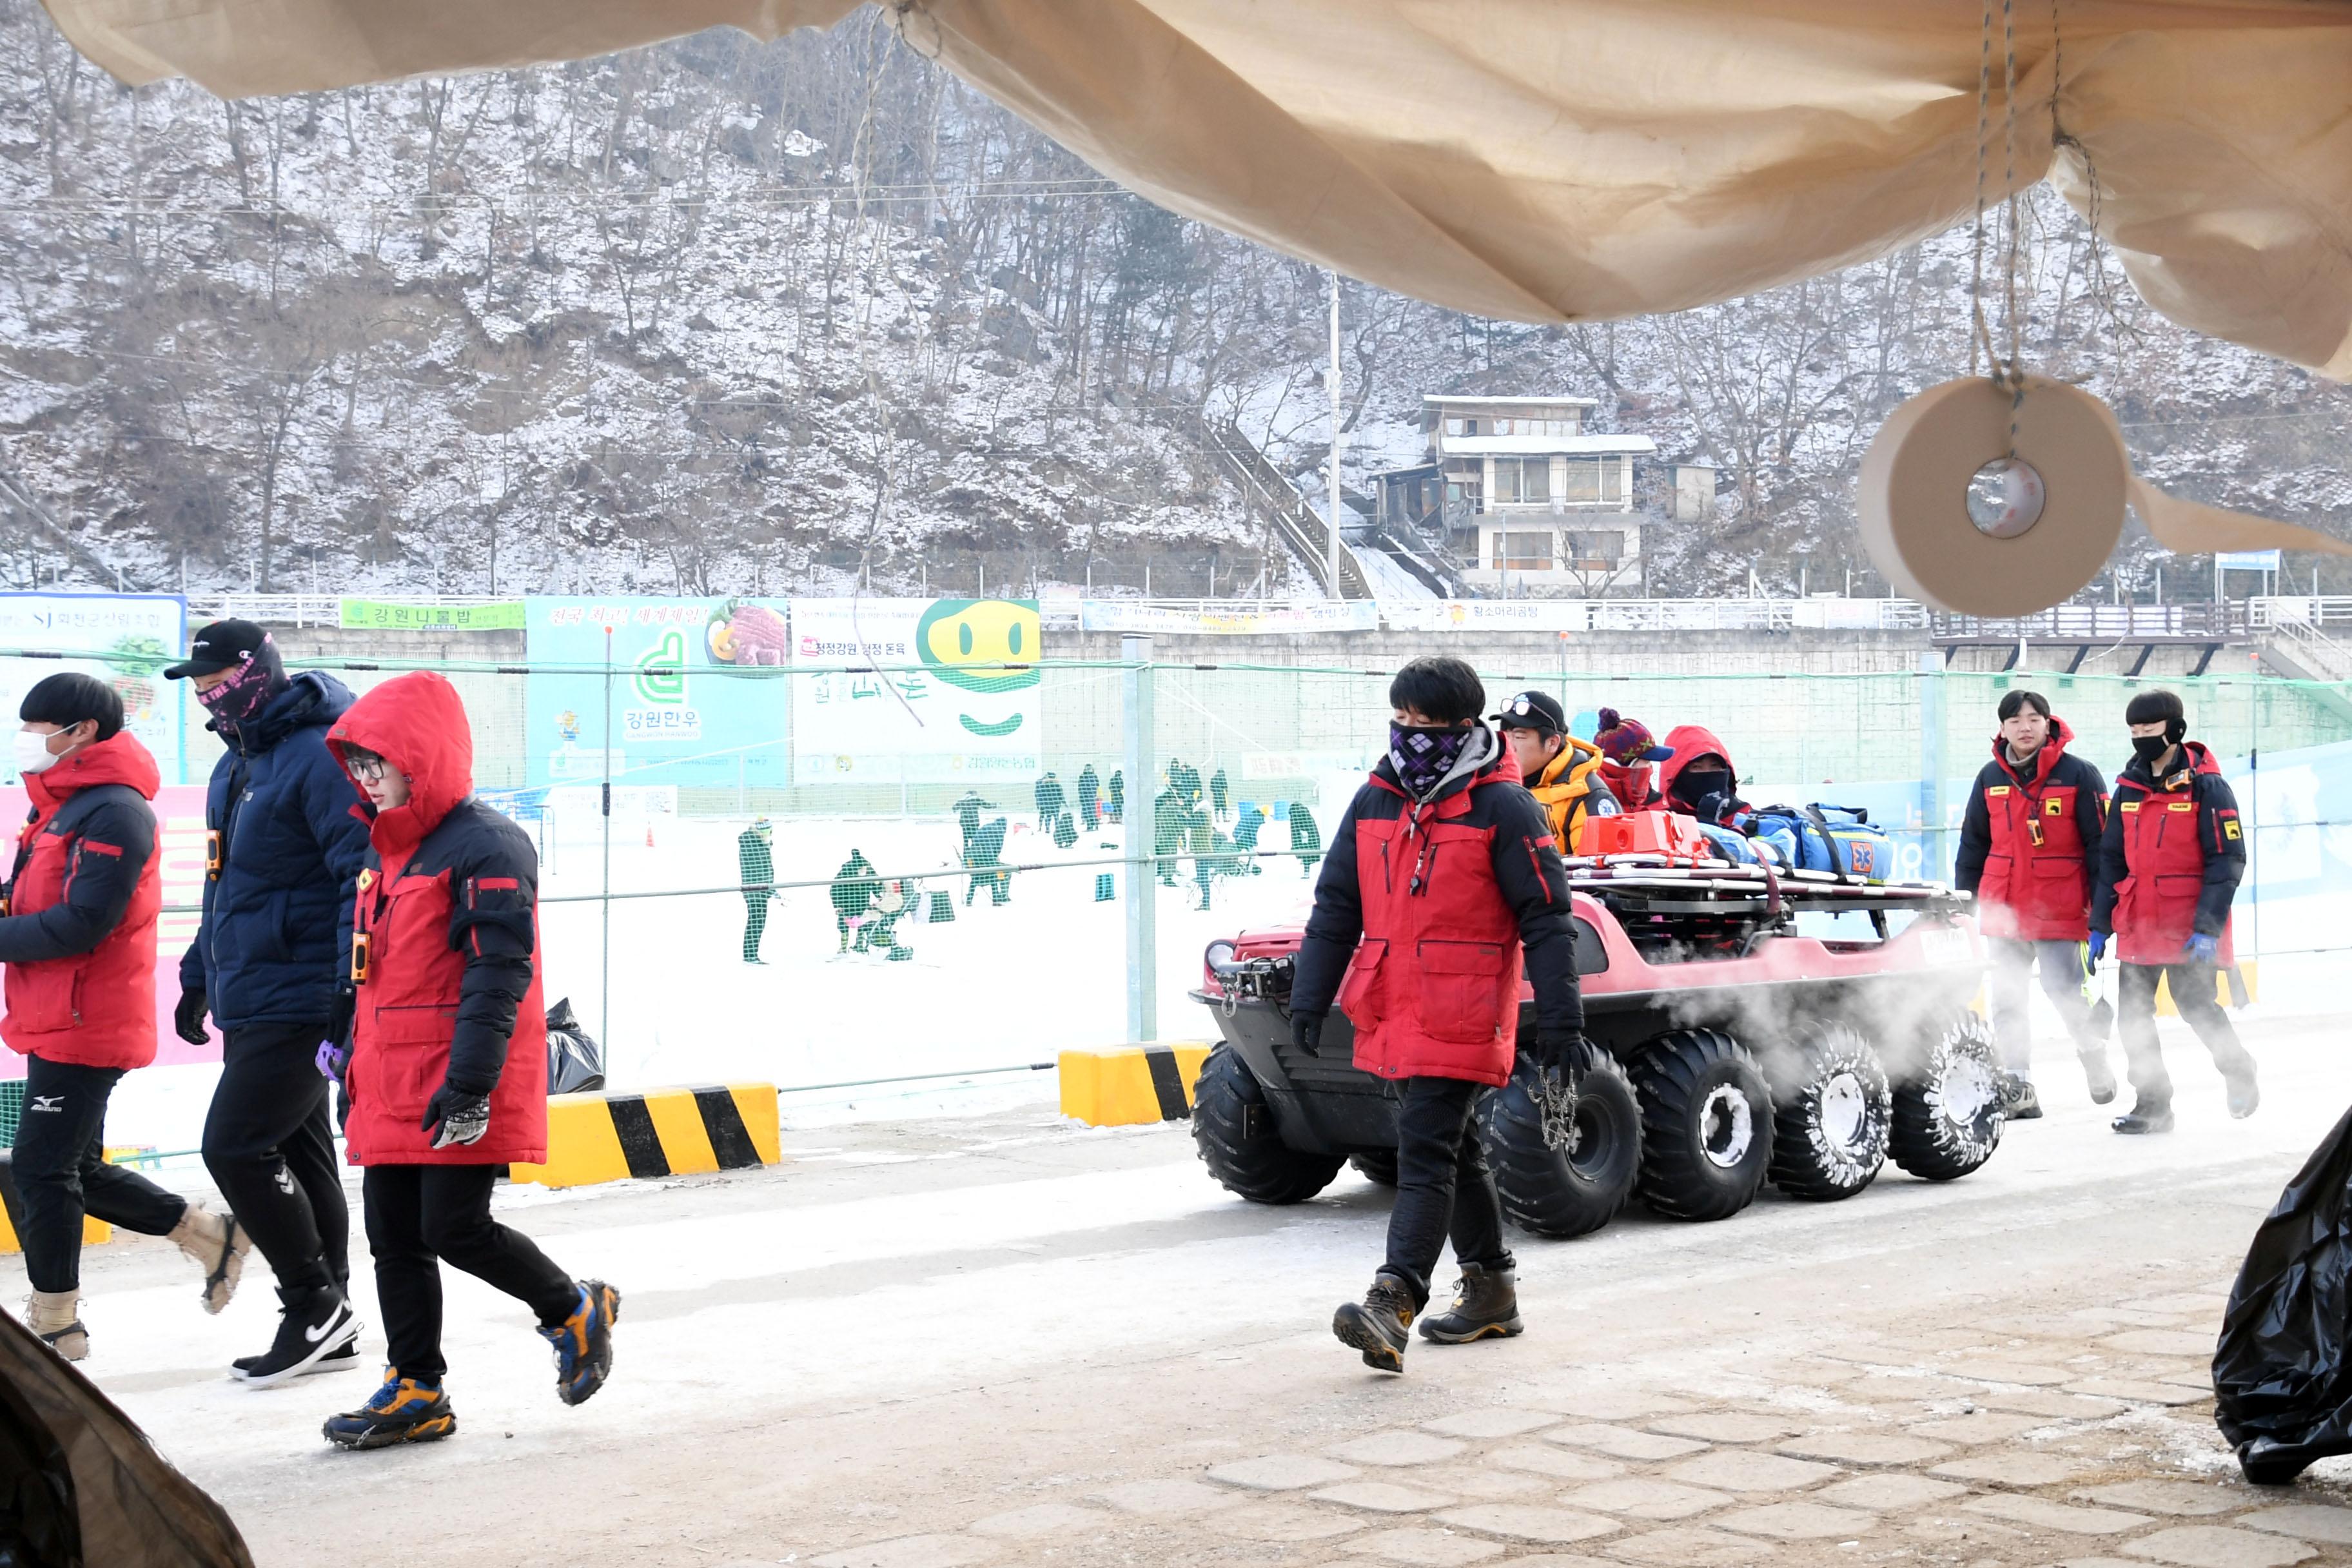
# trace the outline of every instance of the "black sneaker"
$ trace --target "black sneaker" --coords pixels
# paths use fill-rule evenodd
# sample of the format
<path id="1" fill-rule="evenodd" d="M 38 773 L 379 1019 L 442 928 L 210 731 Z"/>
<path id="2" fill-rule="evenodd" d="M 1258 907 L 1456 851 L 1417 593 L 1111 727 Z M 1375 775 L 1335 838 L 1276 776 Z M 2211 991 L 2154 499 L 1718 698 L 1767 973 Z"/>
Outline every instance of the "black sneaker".
<path id="1" fill-rule="evenodd" d="M 280 1289 L 281 1319 L 275 1342 L 265 1354 L 233 1363 L 232 1375 L 252 1386 L 272 1386 L 309 1372 L 331 1353 L 343 1349 L 355 1340 L 359 1323 L 341 1292 L 331 1287 Z"/>
<path id="2" fill-rule="evenodd" d="M 1405 1350 L 1410 1342 L 1409 1330 L 1419 1310 L 1409 1287 L 1399 1278 L 1384 1272 L 1377 1274 L 1362 1303 L 1346 1302 L 1335 1311 L 1332 1331 L 1340 1342 L 1360 1351 L 1366 1364 L 1377 1370 L 1402 1374 Z"/>
<path id="3" fill-rule="evenodd" d="M 320 1357 L 302 1370 L 304 1374 L 339 1372 L 362 1364 L 357 1341 L 355 1335 L 338 1349 Z M 232 1364 L 234 1376 L 243 1379 L 256 1366 L 264 1361 L 265 1357 L 257 1355 L 238 1358 Z"/>
<path id="4" fill-rule="evenodd" d="M 2120 1134 L 2139 1135 L 2168 1133 L 2174 1130 L 2175 1116 L 2168 1107 L 2135 1108 L 2132 1111 L 2113 1120 L 2112 1130 Z"/>

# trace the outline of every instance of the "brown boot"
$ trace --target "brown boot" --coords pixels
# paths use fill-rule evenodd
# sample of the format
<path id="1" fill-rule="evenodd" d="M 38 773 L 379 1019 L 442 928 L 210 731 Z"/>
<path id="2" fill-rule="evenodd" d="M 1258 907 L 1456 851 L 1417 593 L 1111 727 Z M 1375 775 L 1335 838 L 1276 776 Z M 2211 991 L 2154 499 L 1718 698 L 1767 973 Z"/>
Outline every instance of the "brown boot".
<path id="1" fill-rule="evenodd" d="M 1423 1338 L 1436 1343 L 1465 1343 L 1484 1338 L 1517 1336 L 1524 1330 L 1516 1307 L 1515 1272 L 1509 1268 L 1490 1269 L 1478 1264 L 1463 1263 L 1455 1300 L 1450 1310 L 1423 1318 L 1418 1330 Z"/>
<path id="2" fill-rule="evenodd" d="M 1402 1279 L 1384 1271 L 1377 1274 L 1361 1305 L 1349 1301 L 1336 1310 L 1332 1332 L 1343 1343 L 1359 1350 L 1367 1366 L 1398 1374 L 1403 1371 L 1403 1354 L 1410 1342 L 1409 1327 L 1420 1311 L 1412 1286 Z"/>
<path id="3" fill-rule="evenodd" d="M 234 1216 L 216 1215 L 192 1202 L 167 1237 L 205 1273 L 202 1300 L 205 1312 L 218 1314 L 233 1297 L 241 1277 L 242 1268 L 252 1240 Z"/>

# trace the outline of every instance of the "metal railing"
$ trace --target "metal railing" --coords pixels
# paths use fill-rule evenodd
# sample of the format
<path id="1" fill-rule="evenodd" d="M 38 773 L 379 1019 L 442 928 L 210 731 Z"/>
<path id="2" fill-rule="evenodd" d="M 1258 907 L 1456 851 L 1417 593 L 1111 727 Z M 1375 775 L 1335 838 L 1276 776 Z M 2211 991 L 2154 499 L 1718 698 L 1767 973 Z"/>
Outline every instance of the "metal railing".
<path id="1" fill-rule="evenodd" d="M 1235 483 L 1327 591 L 1331 591 L 1326 557 L 1328 547 L 1328 525 L 1289 480 L 1233 422 L 1201 418 L 1204 439 Z M 1339 597 L 1356 599 L 1373 598 L 1368 580 L 1344 539 L 1339 545 Z"/>
<path id="2" fill-rule="evenodd" d="M 1938 638 L 1979 638 L 1991 641 L 2029 640 L 2129 640 L 2144 638 L 2218 639 L 2242 638 L 2249 634 L 2252 601 L 2195 601 L 2168 605 L 2066 603 L 2027 616 L 1996 618 L 1933 613 L 1928 618 L 1929 628 Z"/>

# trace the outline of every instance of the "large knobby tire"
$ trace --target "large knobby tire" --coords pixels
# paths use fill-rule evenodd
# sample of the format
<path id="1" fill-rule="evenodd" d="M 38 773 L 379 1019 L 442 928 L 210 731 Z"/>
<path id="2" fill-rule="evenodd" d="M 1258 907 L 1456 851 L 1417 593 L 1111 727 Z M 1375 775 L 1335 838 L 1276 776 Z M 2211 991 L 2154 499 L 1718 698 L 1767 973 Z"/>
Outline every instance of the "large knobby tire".
<path id="1" fill-rule="evenodd" d="M 2005 1117 L 2000 1089 L 2004 1075 L 1999 1064 L 1990 1028 L 1982 1017 L 1969 1012 L 1952 1018 L 1923 1053 L 1918 1066 L 1894 1088 L 1890 1156 L 1899 1167 L 1913 1175 L 1934 1181 L 1948 1181 L 1969 1174 L 1987 1162 L 1998 1147 Z"/>
<path id="2" fill-rule="evenodd" d="M 1775 1106 L 1771 1177 L 1790 1196 L 1811 1201 L 1832 1201 L 1851 1196 L 1869 1184 L 1882 1168 L 1887 1153 L 1893 1110 L 1889 1082 L 1874 1049 L 1854 1028 L 1841 1023 L 1810 1023 L 1800 1026 L 1772 1057 Z"/>
<path id="3" fill-rule="evenodd" d="M 1772 1154 L 1773 1120 L 1770 1095 L 1762 1073 L 1748 1050 L 1720 1030 L 1678 1030 L 1652 1040 L 1633 1059 L 1632 1076 L 1639 1099 L 1643 1129 L 1640 1194 L 1654 1210 L 1667 1217 L 1696 1221 L 1726 1218 L 1750 1204 L 1766 1177 Z"/>
<path id="4" fill-rule="evenodd" d="M 1191 1123 L 1198 1152 L 1213 1175 L 1230 1191 L 1252 1202 L 1272 1205 L 1295 1204 L 1314 1196 L 1330 1184 L 1344 1163 L 1342 1156 L 1298 1152 L 1282 1142 L 1257 1082 L 1232 1047 L 1221 1044 L 1211 1050 L 1197 1081 Z"/>
<path id="5" fill-rule="evenodd" d="M 1349 1157 L 1349 1162 L 1359 1173 L 1375 1184 L 1393 1188 L 1399 1184 L 1398 1157 L 1394 1151 L 1359 1153 Z"/>
<path id="6" fill-rule="evenodd" d="M 1530 1068 L 1523 1063 L 1507 1085 L 1483 1098 L 1478 1110 L 1478 1129 L 1506 1215 L 1523 1229 L 1546 1237 L 1567 1239 L 1600 1229 L 1620 1212 L 1633 1192 L 1640 1172 L 1643 1131 L 1641 1109 L 1631 1081 L 1615 1059 L 1597 1051 L 1577 1080 L 1578 1101 L 1571 1141 L 1564 1151 L 1545 1144 Z"/>

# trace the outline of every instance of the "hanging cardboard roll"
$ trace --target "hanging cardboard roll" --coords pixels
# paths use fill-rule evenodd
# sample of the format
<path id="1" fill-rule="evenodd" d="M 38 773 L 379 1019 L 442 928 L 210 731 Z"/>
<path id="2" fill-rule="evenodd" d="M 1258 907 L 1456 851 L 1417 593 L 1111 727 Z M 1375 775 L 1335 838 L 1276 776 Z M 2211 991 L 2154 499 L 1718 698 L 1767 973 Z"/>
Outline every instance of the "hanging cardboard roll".
<path id="1" fill-rule="evenodd" d="M 2029 376 L 2020 403 L 1986 378 L 1968 377 L 1932 386 L 1904 403 L 1882 427 L 1863 461 L 1858 499 L 1863 541 L 1873 560 L 1898 589 L 1939 609 L 1984 616 L 2019 616 L 2063 601 L 2095 578 L 2119 540 L 2131 475 L 2113 416 L 2096 397 L 2061 384 Z M 2012 411 L 2016 421 L 2014 455 L 2026 468 L 2011 483 L 2011 507 L 1979 508 L 1982 521 L 1971 516 L 1970 489 L 1980 471 L 2010 456 Z"/>
<path id="2" fill-rule="evenodd" d="M 2030 375 L 2021 402 L 1986 378 L 1964 377 L 1927 389 L 1900 405 L 1874 438 L 1862 466 L 1858 500 L 1862 537 L 1872 560 L 1898 589 L 1939 609 L 1992 618 L 2027 615 L 2065 601 L 2095 579 L 2119 540 L 2126 501 L 2158 544 L 2179 555 L 2275 548 L 2352 555 L 2352 544 L 2315 530 L 2174 498 L 2131 473 L 2122 430 L 2105 402 L 2073 386 Z M 2009 463 L 2013 413 L 2015 463 Z"/>

